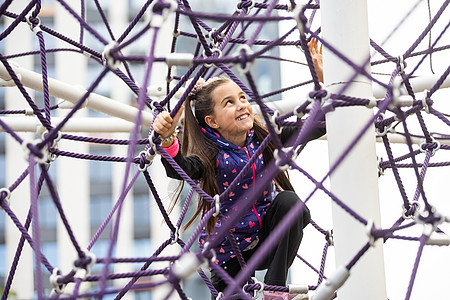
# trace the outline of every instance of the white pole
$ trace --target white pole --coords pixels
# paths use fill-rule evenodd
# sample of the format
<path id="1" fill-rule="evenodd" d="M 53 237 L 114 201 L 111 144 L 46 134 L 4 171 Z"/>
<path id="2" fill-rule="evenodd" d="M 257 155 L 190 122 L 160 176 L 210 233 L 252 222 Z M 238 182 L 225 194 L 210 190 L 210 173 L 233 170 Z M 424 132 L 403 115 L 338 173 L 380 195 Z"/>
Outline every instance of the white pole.
<path id="1" fill-rule="evenodd" d="M 119 132 L 130 133 L 134 127 L 133 123 L 123 120 L 115 118 L 108 118 L 78 117 L 76 118 L 71 118 L 62 128 L 62 132 L 91 132 L 114 133 Z M 2 117 L 2 121 L 12 129 L 17 132 L 27 132 L 36 133 L 39 137 L 46 129 L 36 117 Z M 52 117 L 52 124 L 55 126 L 60 123 L 63 119 L 62 117 Z M 0 126 L 0 132 L 5 131 Z"/>
<path id="2" fill-rule="evenodd" d="M 34 265 L 33 260 L 34 254 L 27 241 L 25 242 L 11 287 L 11 293 L 15 293 L 18 299 L 32 299 L 34 295 L 34 274 L 33 269 Z M 28 164 L 24 157 L 21 145 L 13 138 L 8 134 L 5 139 L 6 169 L 6 179 L 5 186 L 9 187 L 26 168 Z M 5 47 L 4 52 L 6 55 L 23 51 L 28 51 L 32 46 L 35 38 L 27 25 L 19 26 L 3 41 Z M 28 176 L 11 194 L 10 203 L 10 207 L 24 225 L 30 206 L 30 182 Z M 8 271 L 14 258 L 18 245 L 18 243 L 22 235 L 10 218 L 6 216 L 6 258 L 5 263 Z M 23 97 L 17 89 L 6 89 L 5 94 L 5 101 L 6 109 L 19 109 L 28 105 Z M 12 12 L 18 12 L 25 6 L 27 1 L 20 0 L 18 1 L 13 1 L 8 9 Z M 17 59 L 26 67 L 33 68 L 33 57 L 29 56 L 25 56 Z M 21 138 L 33 138 L 32 134 L 20 134 Z M 3 18 L 5 21 L 5 28 L 12 22 L 7 18 Z M 33 96 L 33 91 L 27 91 Z M 31 227 L 29 232 L 31 235 Z"/>
<path id="3" fill-rule="evenodd" d="M 377 167 L 375 147 L 375 132 L 373 124 L 360 140 L 356 146 L 330 177 L 331 192 L 366 220 L 373 220 L 376 226 L 380 226 L 381 221 L 378 194 Z M 366 1 L 356 0 L 323 0 L 321 4 L 322 35 L 324 39 L 350 59 L 360 65 L 365 64 L 366 70 L 370 73 L 370 65 L 366 63 L 369 56 L 369 42 Z M 351 275 L 338 291 L 339 300 L 363 299 L 368 300 L 387 299 L 385 283 L 384 261 L 382 247 L 382 241 L 378 240 L 374 247 L 370 248 L 351 270 Z M 373 115 L 373 111 L 365 107 L 348 107 L 336 109 L 326 115 L 330 166 L 333 166 L 335 162 L 348 147 L 351 142 Z M 346 266 L 369 240 L 365 226 L 356 220 L 333 202 L 332 210 L 337 272 L 338 278 L 343 270 L 341 266 Z M 354 70 L 330 51 L 324 48 L 323 58 L 325 87 L 332 92 L 340 92 L 354 74 Z M 373 96 L 371 81 L 363 76 L 358 75 L 344 92 L 348 95 L 364 98 L 369 98 Z"/>
<path id="4" fill-rule="evenodd" d="M 100 112 L 132 122 L 134 122 L 138 111 L 137 109 L 129 105 L 111 99 L 92 92 L 86 102 L 86 107 L 93 109 Z M 86 93 L 86 90 L 80 86 L 72 85 L 60 80 L 49 78 L 48 81 L 50 93 L 52 96 L 66 100 L 74 104 L 78 102 L 82 96 Z M 21 79 L 22 84 L 37 91 L 42 91 L 42 75 L 40 74 L 21 67 L 17 63 L 10 63 L 14 71 Z M 141 125 L 149 129 L 153 119 L 153 115 L 149 112 L 143 111 Z M 6 81 L 10 81 L 11 77 L 2 63 L 0 66 L 0 78 Z"/>
<path id="5" fill-rule="evenodd" d="M 411 85 L 414 93 L 420 93 L 426 90 L 430 90 L 434 85 L 441 77 L 438 75 L 431 75 L 427 76 L 411 78 L 410 81 Z M 378 84 L 374 84 L 373 89 L 373 94 L 375 98 L 380 99 L 384 98 L 386 94 L 386 89 Z M 446 88 L 450 88 L 450 77 L 448 77 L 441 83 L 440 89 Z M 403 92 L 406 93 L 406 88 Z M 417 99 L 421 99 L 420 97 Z"/>

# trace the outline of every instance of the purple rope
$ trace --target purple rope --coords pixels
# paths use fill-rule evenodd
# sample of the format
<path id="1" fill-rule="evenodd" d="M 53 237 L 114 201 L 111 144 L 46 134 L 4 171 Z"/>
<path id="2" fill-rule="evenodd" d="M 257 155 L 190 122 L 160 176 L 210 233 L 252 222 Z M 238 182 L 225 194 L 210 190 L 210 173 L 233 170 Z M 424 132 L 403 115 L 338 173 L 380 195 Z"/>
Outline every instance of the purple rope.
<path id="1" fill-rule="evenodd" d="M 84 20 L 63 0 L 57 0 L 67 11 L 68 12 L 81 24 L 83 28 L 90 32 L 96 39 L 105 45 L 109 44 L 106 40 Z"/>
<path id="2" fill-rule="evenodd" d="M 415 278 L 417 274 L 418 268 L 423 250 L 428 238 L 426 235 L 422 235 L 419 240 L 420 242 L 419 248 L 417 253 L 416 258 L 410 279 L 407 291 L 405 298 L 405 300 L 409 300 L 411 296 L 412 290 L 414 284 Z"/>
<path id="3" fill-rule="evenodd" d="M 450 23 L 447 23 L 447 24 L 443 30 L 441 32 L 429 49 L 425 51 L 424 55 L 422 56 L 420 60 L 416 65 L 414 69 L 412 70 L 408 76 L 410 76 L 415 73 L 415 72 L 423 62 L 426 58 L 428 56 L 430 56 L 431 59 L 431 53 L 433 53 L 433 49 L 442 37 L 449 27 L 450 25 Z"/>
<path id="4" fill-rule="evenodd" d="M 429 32 L 431 29 L 439 19 L 442 14 L 443 13 L 450 2 L 450 0 L 446 0 L 442 5 L 434 17 L 431 21 L 426 27 L 417 39 L 403 55 L 405 58 L 408 57 L 419 44 L 423 39 Z"/>
<path id="5" fill-rule="evenodd" d="M 125 190 L 126 184 L 128 180 L 128 175 L 131 165 L 132 158 L 136 148 L 139 131 L 139 124 L 141 123 L 142 115 L 142 111 L 144 107 L 144 102 L 146 91 L 146 89 L 141 89 L 137 100 L 138 104 L 138 113 L 135 119 L 135 126 L 132 132 L 131 137 L 131 142 L 128 148 L 128 156 L 126 164 L 126 168 L 123 184 L 122 190 Z M 110 243 L 108 251 L 107 262 L 102 272 L 100 283 L 100 291 L 104 291 L 106 288 L 106 282 L 109 265 L 109 260 L 111 259 L 113 252 L 113 247 L 117 238 L 119 223 L 120 219 L 121 205 L 120 203 L 119 207 L 117 219 L 114 225 L 112 233 L 112 237 Z M 144 87 L 148 84 L 150 77 L 154 55 L 156 40 L 159 31 L 158 28 L 155 28 L 153 34 L 152 40 L 153 40 L 148 59 L 147 66 L 143 82 Z M 121 198 L 125 196 L 122 192 Z"/>
<path id="6" fill-rule="evenodd" d="M 170 219 L 158 194 L 152 180 L 151 179 L 149 174 L 146 170 L 143 174 L 150 189 L 152 193 L 164 219 L 169 228 L 174 234 L 176 230 L 177 230 Z"/>
<path id="7" fill-rule="evenodd" d="M 9 294 L 9 293 L 19 261 L 25 241 L 25 237 L 22 235 L 20 238 L 14 257 L 6 282 L 5 282 L 2 296 L 1 300 L 6 300 L 6 298 Z M 31 208 L 30 206 L 24 226 L 27 231 L 31 224 L 32 216 Z M 41 173 L 37 186 L 38 195 L 42 187 L 43 177 Z M 24 174 L 28 175 L 28 169 L 31 167 L 29 166 L 23 173 L 19 178 L 24 177 L 20 180 L 17 180 L 15 184 L 22 181 L 26 177 Z M 11 192 L 15 189 L 14 184 L 9 188 Z"/>
<path id="8" fill-rule="evenodd" d="M 11 209 L 5 202 L 6 201 L 2 201 L 1 203 L 0 201 L 0 205 L 3 209 L 8 215 L 26 240 L 34 251 L 34 245 L 35 247 L 33 240 L 29 234 L 28 233 L 27 229 L 22 225 L 17 217 Z M 44 265 L 49 271 L 53 271 L 53 268 L 48 261 L 44 256 L 41 256 L 41 260 Z"/>
<path id="9" fill-rule="evenodd" d="M 109 223 L 112 217 L 118 208 L 121 203 L 120 199 L 121 200 L 123 201 L 123 199 L 119 198 L 119 199 L 114 206 L 110 212 L 93 237 L 88 245 L 87 249 L 90 250 L 98 239 L 106 227 Z M 136 172 L 134 176 L 132 178 L 126 189 L 124 191 L 125 194 L 128 194 L 136 180 L 140 172 Z"/>
<path id="10" fill-rule="evenodd" d="M 38 199 L 38 195 L 36 183 L 35 168 L 36 163 L 34 160 L 34 156 L 30 155 L 28 160 L 30 167 L 30 171 L 29 175 L 30 179 L 30 191 L 31 213 L 33 217 L 32 220 L 32 232 L 34 244 L 35 264 L 35 271 L 36 276 L 35 280 L 36 284 L 36 290 L 38 299 L 44 299 L 44 293 L 42 281 L 41 259 L 41 250 L 40 252 L 41 244 L 40 231 L 39 220 Z"/>
<path id="11" fill-rule="evenodd" d="M 299 46 L 301 42 L 297 41 L 284 41 L 279 43 L 279 46 Z M 240 38 L 231 38 L 229 43 L 236 44 L 246 44 L 248 41 L 248 39 Z M 258 39 L 253 42 L 253 45 L 267 45 L 273 42 L 274 41 L 264 40 L 258 40 Z M 180 30 L 180 35 L 192 38 L 197 38 L 197 35 L 192 33 L 181 31 Z M 218 38 L 217 41 L 220 42 L 222 41 L 222 38 Z M 282 60 L 282 58 L 275 58 L 278 59 Z M 441 49 L 444 50 L 446 49 Z"/>
<path id="12" fill-rule="evenodd" d="M 12 2 L 12 0 L 7 0 L 3 2 L 3 3 L 0 7 L 0 14 L 1 16 L 4 12 Z"/>
<path id="13" fill-rule="evenodd" d="M 32 109 L 34 113 L 42 124 L 48 128 L 50 125 L 44 118 L 41 113 L 40 110 L 31 98 L 30 96 L 15 73 L 8 61 L 7 61 L 0 52 L 0 61 L 2 62 L 11 78 Z"/>
<path id="14" fill-rule="evenodd" d="M 70 239 L 73 244 L 76 251 L 79 256 L 83 256 L 84 255 L 82 250 L 78 243 L 66 217 L 62 206 L 60 200 L 53 183 L 46 169 L 42 164 L 41 166 L 41 170 L 48 188 L 53 201 L 54 201 L 55 205 L 63 223 L 66 229 Z"/>
<path id="15" fill-rule="evenodd" d="M 408 144 L 410 151 L 406 156 L 411 157 L 413 161 L 411 165 L 415 170 L 418 181 L 418 185 L 414 199 L 418 198 L 421 192 L 423 195 L 424 201 L 426 201 L 422 185 L 425 173 L 428 167 L 442 165 L 446 163 L 436 163 L 434 164 L 430 163 L 431 150 L 432 150 L 435 144 L 430 142 L 431 134 L 427 129 L 420 113 L 416 113 L 425 136 L 428 142 L 423 145 L 423 149 L 427 151 L 427 155 L 424 163 L 422 164 L 417 163 L 414 157 L 421 152 L 419 151 L 412 151 L 411 143 L 409 140 Z M 256 8 L 269 8 L 268 12 L 262 17 L 257 16 L 251 17 L 233 16 L 227 20 L 225 24 L 221 25 L 220 32 L 226 28 L 227 35 L 225 39 L 221 39 L 216 36 L 216 41 L 221 41 L 221 46 L 225 47 L 229 43 L 234 41 L 231 37 L 238 23 L 244 20 L 254 22 L 269 21 L 277 19 L 272 17 L 268 18 L 269 14 L 272 9 L 287 9 L 287 6 L 276 5 L 274 1 L 269 4 L 263 3 L 256 3 Z M 127 158 L 109 158 L 110 160 L 119 159 L 115 161 L 120 161 L 127 162 L 127 170 L 129 170 L 130 162 L 139 162 L 139 158 L 135 158 L 131 155 L 134 153 L 135 147 L 138 143 L 146 144 L 149 140 L 137 140 L 137 137 L 132 135 L 132 137 L 129 141 L 119 140 L 112 140 L 80 137 L 79 140 L 88 141 L 94 141 L 107 144 L 114 144 L 129 145 L 129 152 Z M 200 39 L 204 39 L 204 35 L 201 32 L 200 27 L 210 31 L 210 27 L 206 24 L 197 19 L 203 15 L 192 12 L 187 4 L 187 1 L 184 1 L 184 5 L 179 5 L 179 10 L 176 15 L 183 14 L 188 15 L 196 26 L 196 30 Z M 237 58 L 232 57 L 223 57 L 219 59 L 214 57 L 200 58 L 196 58 L 194 64 L 198 65 L 199 64 L 219 62 L 223 65 L 218 66 L 223 69 L 223 71 L 231 77 L 234 76 L 228 66 L 223 64 L 235 62 Z M 344 95 L 332 95 L 333 107 L 356 105 L 367 105 L 369 99 L 359 99 L 348 97 Z M 131 75 L 128 69 L 128 77 L 127 77 L 119 71 L 115 73 L 127 83 L 133 91 L 139 93 L 138 102 L 140 106 L 140 112 L 145 104 L 149 105 L 153 102 L 146 96 L 142 96 L 143 94 L 142 89 L 137 88 L 134 84 L 130 82 Z M 264 95 L 260 96 L 256 88 L 256 85 L 251 74 L 247 74 L 247 78 L 250 83 L 251 90 L 247 88 L 247 91 L 254 97 L 256 102 L 262 107 L 263 115 L 267 117 L 271 112 L 262 103 L 261 99 L 268 96 Z M 323 188 L 323 180 L 328 177 L 332 170 L 320 183 L 314 180 L 310 180 L 317 185 L 314 192 L 318 189 L 322 189 L 329 195 L 331 199 L 340 205 L 354 217 L 362 223 L 365 224 L 366 221 L 361 218 L 354 212 L 339 200 Z M 275 41 L 267 44 L 264 50 L 260 51 L 255 55 L 246 57 L 243 55 L 238 58 L 242 63 L 247 63 L 251 61 L 256 57 L 261 58 L 260 54 L 264 53 L 268 49 L 276 45 L 282 45 L 284 41 Z M 409 240 L 413 240 L 418 238 L 396 236 L 392 235 L 392 231 L 404 228 L 399 226 L 394 229 L 386 230 L 374 230 L 373 236 L 379 237 L 384 236 L 387 240 L 387 237 L 392 238 L 403 238 Z M 404 167 L 400 164 L 396 164 L 396 162 L 405 159 L 402 157 L 398 158 L 394 158 L 392 154 L 388 154 L 389 160 L 388 162 L 383 162 L 383 166 L 387 167 L 390 166 L 398 170 L 399 167 Z M 189 75 L 185 74 L 185 76 L 181 78 L 177 88 L 172 90 L 169 94 L 172 93 L 172 96 L 168 97 L 160 103 L 152 103 L 159 109 L 171 98 L 178 88 L 185 82 Z M 170 292 L 168 296 L 176 290 L 182 299 L 186 298 L 179 284 L 179 279 L 171 277 L 169 281 L 173 284 L 174 289 Z M 307 118 L 307 121 L 304 126 L 295 139 L 296 146 L 298 146 L 306 134 L 310 125 Z M 430 92 L 428 94 L 428 99 L 432 94 L 439 87 L 448 75 L 450 67 L 441 77 Z M 392 99 L 392 95 L 387 95 L 386 99 L 382 102 L 379 102 L 380 111 L 382 111 L 388 106 Z M 429 111 L 448 125 L 449 122 L 442 113 L 438 112 L 432 108 Z M 245 43 L 252 44 L 256 44 L 256 37 L 262 25 L 261 23 L 257 30 L 249 40 L 242 39 Z M 405 128 L 405 134 L 408 138 L 411 136 L 406 126 L 406 116 L 409 115 L 408 112 L 400 112 Z M 277 124 L 282 125 L 291 124 L 284 119 L 293 114 L 287 114 L 277 118 Z M 363 248 L 355 257 L 353 261 L 349 265 L 349 270 L 356 263 L 366 250 Z M 42 39 L 41 48 L 41 59 L 45 60 L 45 53 L 50 51 L 45 51 L 45 45 L 41 34 L 38 34 L 39 39 Z M 47 123 L 42 124 L 50 124 L 49 104 L 46 101 L 44 109 Z M 319 272 L 319 284 L 323 279 L 323 269 L 325 262 L 326 252 L 322 258 L 321 270 Z M 119 276 L 136 276 L 136 273 L 129 273 L 127 274 L 107 274 L 106 278 L 112 278 L 115 276 L 122 278 Z M 83 157 L 79 156 L 78 158 L 106 160 L 106 157 L 82 155 Z M 183 246 L 183 252 L 188 251 L 189 247 L 193 242 L 193 238 L 185 245 L 180 239 L 179 244 Z M 213 213 L 213 209 L 205 214 L 200 223 L 200 224 L 204 224 Z M 106 264 L 105 270 L 108 264 L 115 261 L 110 254 L 102 261 Z M 187 207 L 185 204 L 181 215 L 177 224 L 177 229 L 182 221 L 186 212 Z M 283 155 L 280 163 L 289 163 L 289 156 L 293 153 L 288 153 Z M 150 55 L 144 59 L 149 65 L 158 60 Z M 102 276 L 90 276 L 89 281 L 107 280 Z M 267 286 L 267 290 L 276 290 L 285 291 L 287 287 L 273 287 Z M 422 108 L 419 100 L 409 112 L 414 113 L 414 110 Z M 317 113 L 318 107 L 317 101 L 310 113 L 312 117 Z M 17 181 L 17 186 L 28 174 L 28 168 Z M 185 98 L 178 102 L 172 113 L 176 113 L 183 102 Z M 114 234 L 117 232 L 118 220 L 114 227 L 110 250 L 111 248 L 114 241 Z M 202 67 L 196 74 L 197 78 L 206 72 L 206 68 Z M 37 3 L 33 12 L 36 17 L 40 9 L 40 3 Z M 193 191 L 199 189 L 198 185 L 194 182 L 190 191 L 190 195 L 192 195 Z M 43 74 L 43 81 L 45 81 L 46 75 L 46 67 L 44 63 L 42 63 Z M 10 2 L 6 2 L 0 7 L 0 11 L 6 10 Z M 255 284 L 246 286 L 248 290 L 259 288 L 259 285 Z M 409 92 L 412 90 L 407 79 L 404 76 L 405 84 Z M 250 5 L 251 1 L 243 1 L 239 4 L 242 7 L 247 7 L 244 5 Z M 94 295 L 102 295 L 110 293 L 103 289 Z M 55 138 L 49 138 L 42 142 L 41 147 L 43 147 L 45 143 L 48 143 L 54 139 Z M 277 148 L 281 148 L 281 144 L 277 143 L 277 138 L 275 136 L 273 141 Z M 138 276 L 151 276 L 151 274 L 143 272 L 138 274 Z M 389 122 L 387 119 L 379 123 L 379 125 L 383 126 Z M 357 71 L 354 76 L 361 71 L 359 66 L 353 66 Z M 205 253 L 200 254 L 207 256 L 210 254 L 209 249 L 205 249 Z M 301 173 L 306 173 L 293 163 L 292 164 L 293 167 L 300 170 Z M 228 278 L 229 281 L 235 285 L 238 284 L 232 278 Z M 192 237 L 199 235 L 198 230 L 202 228 L 199 225 L 196 232 Z M 0 125 L 5 129 L 9 128 L 2 125 L 5 125 L 0 119 Z M 195 67 L 191 67 L 189 71 L 191 75 L 194 71 Z M 325 234 L 316 223 L 316 229 Z M 17 22 L 23 21 L 23 17 L 19 18 L 16 18 Z M 158 198 L 156 189 L 151 190 L 156 196 Z M 430 49 L 423 54 L 427 55 L 432 52 Z M 230 234 L 224 228 L 223 235 Z M 421 173 L 419 175 L 417 168 L 422 167 Z M 373 48 L 379 48 L 379 52 L 383 50 L 377 45 Z M 21 142 L 21 138 L 17 136 L 16 141 Z M 209 46 L 205 47 L 205 52 L 208 52 Z M 53 130 L 52 134 L 56 135 L 57 130 Z M 7 36 L 8 32 L 3 32 L 2 35 Z M 75 280 L 78 285 L 82 281 L 78 280 Z M 148 1 L 145 5 L 149 5 L 152 1 Z M 205 197 L 210 201 L 212 201 L 211 197 Z M 207 44 L 207 40 L 204 40 L 203 45 Z M 402 198 L 409 204 L 406 197 Z M 70 154 L 74 157 L 80 154 Z M 29 176 L 34 178 L 34 172 Z M 237 297 L 247 295 L 241 294 L 237 295 Z M 82 32 L 86 26 L 82 25 Z M 132 39 L 141 35 L 136 35 L 130 39 Z M 23 237 L 22 235 L 23 241 L 26 239 L 24 234 Z M 85 21 L 83 14 L 81 20 Z M 391 58 L 388 54 L 384 57 Z M 169 218 L 168 224 L 172 225 Z M 227 49 L 230 51 L 233 45 Z M 35 192 L 33 197 L 37 199 Z M 38 222 L 35 218 L 32 222 Z M 124 43 L 121 47 L 128 45 Z M 392 117 L 391 123 L 395 121 Z M 100 6 L 99 10 L 102 15 L 102 13 Z M 80 44 L 83 38 L 80 37 Z M 46 93 L 44 88 L 44 98 Z M 107 21 L 104 25 L 108 26 Z M 347 156 L 344 152 L 343 157 Z M 76 136 L 74 140 L 79 139 Z M 124 190 L 125 188 L 125 184 L 126 180 L 124 182 Z M 120 208 L 118 214 L 120 217 Z M 162 209 L 163 214 L 166 212 Z M 302 44 L 306 44 L 305 40 Z M 10 134 L 14 137 L 14 133 Z M 398 182 L 400 182 L 400 178 L 399 176 Z M 156 261 L 155 257 L 152 261 Z M 250 265 L 248 269 L 252 269 Z M 170 275 L 170 273 L 166 273 L 166 275 Z M 240 274 L 242 278 L 245 276 Z M 221 18 L 221 15 L 216 17 Z M 32 19 L 32 22 L 37 21 Z M 33 150 L 31 155 L 34 155 Z M 148 180 L 150 179 L 147 173 Z M 309 175 L 304 175 L 309 178 Z M 38 286 L 38 291 L 41 290 Z M 146 10 L 143 8 L 142 12 Z M 180 11 L 183 9 L 187 11 Z M 391 83 L 388 88 L 392 86 Z M 272 126 L 268 128 L 271 130 Z M 355 139 L 355 144 L 356 142 L 358 139 Z M 307 200 L 311 199 L 309 196 Z M 98 1 L 96 4 L 99 6 Z M 110 32 L 110 33 L 112 37 L 112 32 Z M 244 85 L 241 82 L 240 85 Z M 71 137 L 68 139 L 72 139 L 72 135 Z M 159 146 L 157 143 L 157 149 Z M 59 152 L 62 154 L 65 152 Z M 36 202 L 34 205 L 36 208 Z M 107 19 L 103 16 L 105 20 Z M 431 28 L 430 23 L 429 28 Z M 33 230 L 35 229 L 33 225 Z"/>
<path id="16" fill-rule="evenodd" d="M 43 141 L 36 146 L 41 147 L 47 143 L 54 140 L 57 136 L 58 133 L 62 128 L 68 121 L 82 106 L 94 89 L 96 87 L 97 87 L 100 82 L 103 78 L 108 72 L 108 68 L 104 68 L 100 74 L 96 79 L 90 86 L 87 91 L 73 107 L 71 110 L 57 126 L 51 130 L 50 130 Z"/>
<path id="17" fill-rule="evenodd" d="M 9 134 L 20 144 L 24 143 L 23 142 L 22 138 L 11 128 L 5 123 L 0 119 L 0 125 L 3 129 L 3 130 Z"/>
<path id="18" fill-rule="evenodd" d="M 48 82 L 47 65 L 46 54 L 45 43 L 42 32 L 38 31 L 37 34 L 39 41 L 41 56 L 40 54 L 41 60 L 42 80 L 43 84 L 44 106 L 45 116 L 47 123 L 51 126 L 50 111 L 50 99 Z M 50 129 L 51 127 L 47 127 L 47 129 Z"/>
<path id="19" fill-rule="evenodd" d="M 112 145 L 126 145 L 130 144 L 130 140 L 113 139 L 105 138 L 88 137 L 82 136 L 78 136 L 67 134 L 63 134 L 62 137 L 64 139 L 79 141 L 90 143 L 94 143 Z M 139 139 L 137 142 L 138 144 L 143 145 L 148 143 L 148 139 Z"/>
<path id="20" fill-rule="evenodd" d="M 75 153 L 54 149 L 56 150 L 52 150 L 52 153 L 59 156 L 65 156 L 79 159 L 92 160 L 99 161 L 120 162 L 125 162 L 127 161 L 127 157 L 115 157 L 109 156 L 95 155 L 87 154 Z M 138 162 L 138 159 L 135 159 L 134 162 Z"/>
<path id="21" fill-rule="evenodd" d="M 6 38 L 17 26 L 22 20 L 25 20 L 25 17 L 28 13 L 35 5 L 39 0 L 31 0 L 22 12 L 18 15 L 16 15 L 16 17 L 14 21 L 0 34 L 0 41 Z M 2 10 L 7 10 L 5 9 L 8 8 L 4 6 L 9 5 L 6 1 L 2 6 Z M 2 15 L 7 13 L 6 11 L 2 11 Z"/>
<path id="22" fill-rule="evenodd" d="M 431 149 L 430 151 L 429 149 L 426 153 L 425 159 L 422 167 L 420 175 L 420 179 L 423 186 L 423 184 L 424 178 L 427 170 L 432 153 Z M 419 197 L 420 193 L 420 185 L 418 185 L 415 192 L 414 196 L 413 201 L 417 201 Z"/>
<path id="23" fill-rule="evenodd" d="M 248 42 L 247 41 L 247 45 L 252 45 L 254 41 L 261 31 L 265 22 L 264 20 L 264 22 L 260 22 L 258 26 L 253 32 Z M 278 1 L 274 0 L 267 6 L 267 10 L 263 16 L 263 17 L 265 20 L 269 19 L 271 13 Z M 254 16 L 252 16 L 252 17 L 254 21 Z"/>
<path id="24" fill-rule="evenodd" d="M 78 48 L 86 52 L 92 56 L 99 58 L 101 58 L 102 54 L 89 48 L 53 30 L 41 24 L 40 26 L 41 30 L 49 34 Z M 25 21 L 24 17 L 20 18 L 20 15 L 8 12 L 5 12 L 4 15 L 10 17 L 14 18 L 20 22 L 25 22 Z M 37 25 L 37 19 L 30 18 L 30 22 L 35 22 Z"/>
<path id="25" fill-rule="evenodd" d="M 108 32 L 111 39 L 114 40 L 115 40 L 114 35 L 112 31 L 106 16 L 103 9 L 102 8 L 98 0 L 94 0 L 95 6 L 97 7 L 97 11 L 98 11 L 105 26 Z M 85 21 L 84 19 L 83 21 Z"/>
<path id="26" fill-rule="evenodd" d="M 157 257 L 167 246 L 171 244 L 171 239 L 168 239 L 158 248 L 150 258 L 144 265 L 140 270 L 143 271 L 147 269 L 150 265 L 152 261 L 150 260 L 154 257 Z M 133 276 L 132 280 L 126 285 L 116 297 L 115 300 L 121 299 L 131 288 L 140 277 L 139 275 L 135 275 L 137 276 Z"/>
<path id="27" fill-rule="evenodd" d="M 23 235 L 22 235 L 19 241 L 11 267 L 9 272 L 8 277 L 5 283 L 1 300 L 6 300 L 10 290 L 19 261 L 25 241 L 25 239 Z M 31 223 L 31 208 L 28 213 L 26 221 L 24 226 L 27 231 Z"/>
<path id="28" fill-rule="evenodd" d="M 409 203 L 407 194 L 399 173 L 399 171 L 394 159 L 392 149 L 388 140 L 387 136 L 383 136 L 382 140 L 383 140 L 390 164 L 391 165 L 395 180 L 396 180 L 399 191 L 403 200 L 403 204 L 406 209 L 410 208 L 409 207 Z"/>
<path id="29" fill-rule="evenodd" d="M 431 208 L 427 200 L 427 198 L 424 191 L 422 182 L 420 179 L 420 177 L 415 156 L 411 156 L 412 162 L 414 166 L 413 168 L 414 172 L 415 175 L 418 182 L 418 187 L 422 196 L 423 201 L 425 202 L 426 207 L 429 212 Z M 408 127 L 404 118 L 402 118 L 403 127 L 404 127 L 406 135 L 406 139 L 408 148 L 411 153 L 413 152 L 412 146 L 412 142 L 410 137 Z"/>
<path id="30" fill-rule="evenodd" d="M 185 10 L 177 9 L 177 12 L 190 18 L 198 18 L 207 19 L 219 22 L 225 22 L 230 20 L 242 22 L 247 21 L 277 21 L 292 20 L 292 17 L 288 16 L 268 16 L 270 17 L 262 16 L 231 16 L 223 14 L 216 14 L 212 15 L 207 13 L 196 12 Z"/>
<path id="31" fill-rule="evenodd" d="M 120 43 L 124 40 L 135 26 L 139 21 L 141 19 L 145 12 L 153 1 L 154 0 L 147 0 L 139 11 L 135 17 L 126 29 L 118 39 L 117 41 Z"/>

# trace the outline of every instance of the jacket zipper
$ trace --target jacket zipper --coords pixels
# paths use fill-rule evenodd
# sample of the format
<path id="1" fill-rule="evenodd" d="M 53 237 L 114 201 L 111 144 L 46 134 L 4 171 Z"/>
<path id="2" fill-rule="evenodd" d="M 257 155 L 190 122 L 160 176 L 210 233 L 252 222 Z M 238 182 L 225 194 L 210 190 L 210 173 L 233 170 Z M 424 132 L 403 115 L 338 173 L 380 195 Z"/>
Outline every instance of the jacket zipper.
<path id="1" fill-rule="evenodd" d="M 256 177 L 256 166 L 254 162 L 252 165 L 252 170 L 253 174 L 252 179 L 253 180 L 252 189 L 254 192 Z M 260 216 L 259 216 L 255 206 L 256 200 L 253 204 L 253 206 L 252 210 L 256 216 L 258 220 L 260 227 L 261 229 L 262 227 L 262 222 Z M 246 147 L 243 148 L 249 160 L 250 160 L 250 156 Z"/>

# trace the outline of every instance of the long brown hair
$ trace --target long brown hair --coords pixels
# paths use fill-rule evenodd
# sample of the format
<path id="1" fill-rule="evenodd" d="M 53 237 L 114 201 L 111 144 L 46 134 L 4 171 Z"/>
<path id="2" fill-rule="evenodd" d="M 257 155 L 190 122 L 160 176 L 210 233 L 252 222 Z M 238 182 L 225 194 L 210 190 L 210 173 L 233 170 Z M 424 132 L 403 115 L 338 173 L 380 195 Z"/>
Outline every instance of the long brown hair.
<path id="1" fill-rule="evenodd" d="M 184 156 L 193 155 L 197 156 L 202 162 L 204 169 L 204 173 L 202 177 L 200 187 L 208 194 L 212 196 L 219 194 L 219 190 L 216 179 L 216 161 L 219 150 L 217 145 L 203 134 L 202 129 L 208 126 L 205 121 L 205 117 L 214 114 L 214 103 L 211 94 L 214 89 L 230 80 L 226 78 L 221 78 L 209 83 L 195 94 L 188 97 L 185 103 L 185 113 L 183 131 L 182 146 L 181 151 Z M 196 219 L 207 211 L 211 209 L 211 203 L 200 197 L 196 211 L 193 216 L 182 229 L 188 228 Z M 294 190 L 290 182 L 286 172 L 280 172 L 275 179 L 276 184 L 284 190 Z M 261 142 L 267 137 L 268 132 L 256 118 L 253 127 L 257 139 Z M 274 147 L 271 141 L 263 151 L 263 156 L 266 163 L 270 162 L 273 158 Z M 217 221 L 217 217 L 212 217 L 207 221 L 206 230 L 209 233 L 213 232 Z"/>

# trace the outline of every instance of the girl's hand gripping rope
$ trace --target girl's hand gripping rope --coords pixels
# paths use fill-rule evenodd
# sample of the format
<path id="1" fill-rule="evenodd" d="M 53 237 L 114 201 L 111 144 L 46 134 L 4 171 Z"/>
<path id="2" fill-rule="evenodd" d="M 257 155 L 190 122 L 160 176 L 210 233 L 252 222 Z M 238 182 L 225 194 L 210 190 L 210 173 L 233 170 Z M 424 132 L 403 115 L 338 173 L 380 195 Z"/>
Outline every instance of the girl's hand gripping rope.
<path id="1" fill-rule="evenodd" d="M 162 140 L 161 145 L 165 148 L 170 147 L 174 140 L 176 133 L 175 131 L 179 120 L 181 116 L 185 106 L 181 106 L 176 115 L 172 118 L 169 112 L 165 111 L 158 114 L 153 124 L 153 128 L 155 132 L 159 134 Z"/>

